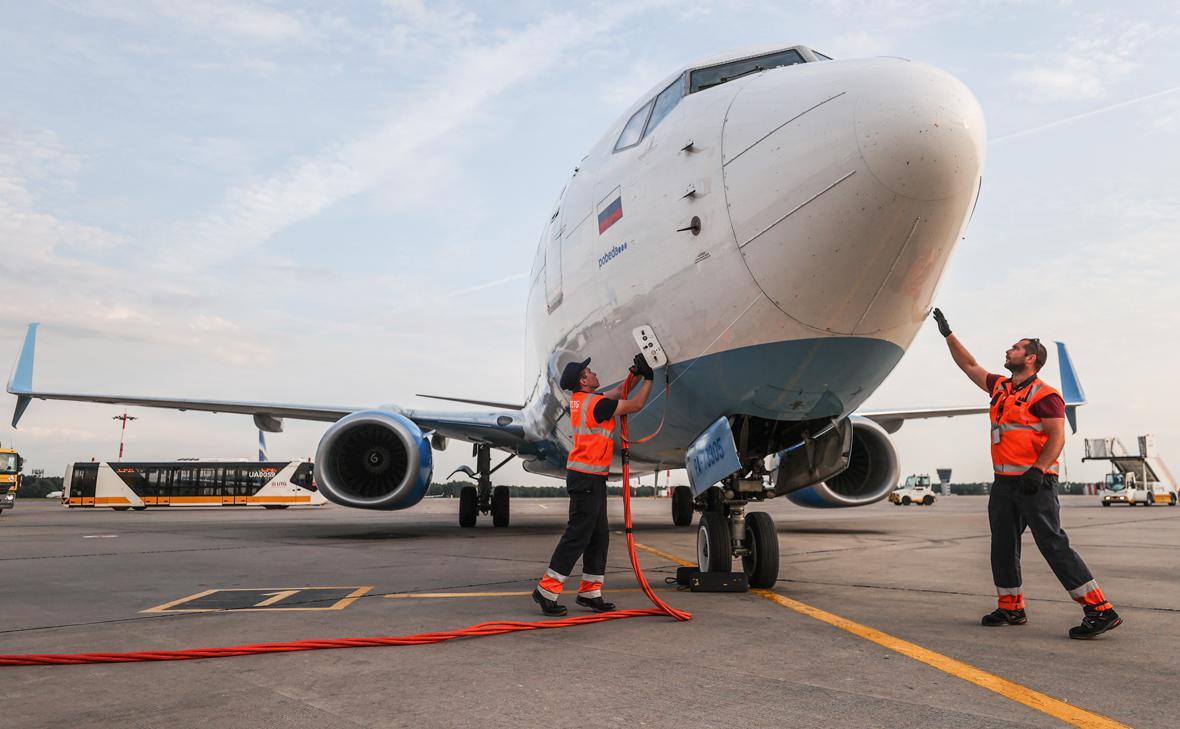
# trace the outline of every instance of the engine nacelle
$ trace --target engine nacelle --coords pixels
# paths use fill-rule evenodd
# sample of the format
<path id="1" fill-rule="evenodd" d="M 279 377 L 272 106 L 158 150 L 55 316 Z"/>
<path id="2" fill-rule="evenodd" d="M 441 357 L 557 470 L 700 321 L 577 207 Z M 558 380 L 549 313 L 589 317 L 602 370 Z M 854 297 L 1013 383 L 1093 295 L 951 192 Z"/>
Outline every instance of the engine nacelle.
<path id="1" fill-rule="evenodd" d="M 854 415 L 851 419 L 853 427 L 852 447 L 847 469 L 821 483 L 788 493 L 785 497 L 797 505 L 816 508 L 835 508 L 865 506 L 884 499 L 897 486 L 899 475 L 899 463 L 896 451 L 886 431 L 874 422 Z"/>
<path id="2" fill-rule="evenodd" d="M 367 410 L 349 414 L 330 427 L 320 441 L 315 458 L 315 478 L 320 492 L 330 501 L 347 507 L 384 510 L 396 510 L 415 506 L 425 495 L 432 478 L 432 452 L 428 441 L 415 423 L 400 414 L 379 410 Z"/>

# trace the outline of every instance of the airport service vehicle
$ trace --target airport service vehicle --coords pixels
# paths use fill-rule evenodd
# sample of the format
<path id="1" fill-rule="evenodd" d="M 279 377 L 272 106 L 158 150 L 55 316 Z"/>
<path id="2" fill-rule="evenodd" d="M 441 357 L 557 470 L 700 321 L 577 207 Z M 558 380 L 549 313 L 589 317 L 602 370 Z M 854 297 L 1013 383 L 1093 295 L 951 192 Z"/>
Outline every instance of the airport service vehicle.
<path id="1" fill-rule="evenodd" d="M 23 459 L 14 449 L 0 447 L 0 516 L 2 516 L 5 510 L 15 507 L 15 501 L 22 479 L 21 471 L 23 467 Z"/>
<path id="2" fill-rule="evenodd" d="M 926 475 L 911 475 L 906 478 L 905 483 L 889 494 L 889 500 L 896 505 L 908 505 L 912 504 L 931 505 L 936 502 L 936 495 L 931 485 L 930 477 Z"/>
<path id="3" fill-rule="evenodd" d="M 699 511 L 698 560 L 703 571 L 728 571 L 739 557 L 753 587 L 771 587 L 777 579 L 779 553 L 774 525 L 765 512 L 745 513 L 749 503 L 782 496 L 799 505 L 824 508 L 864 506 L 885 499 L 899 481 L 898 459 L 889 436 L 908 419 L 987 413 L 987 403 L 971 407 L 859 410 L 894 368 L 924 323 L 946 263 L 967 225 L 980 189 L 986 134 L 982 112 L 972 93 L 953 76 L 927 65 L 893 57 L 836 61 L 801 44 L 725 53 L 680 67 L 628 107 L 580 162 L 546 215 L 531 268 L 524 322 L 526 349 L 523 396 L 519 404 L 452 396 L 428 396 L 480 406 L 478 411 L 421 410 L 391 405 L 313 405 L 79 393 L 33 388 L 35 324 L 31 324 L 7 390 L 17 396 L 15 423 L 34 397 L 251 415 L 259 429 L 277 433 L 286 417 L 330 423 L 316 451 L 315 474 L 321 493 L 334 503 L 357 508 L 394 510 L 412 507 L 423 499 L 432 475 L 432 452 L 452 439 L 472 443 L 480 483 L 460 497 L 459 524 L 474 527 L 479 514 L 491 514 L 497 527 L 509 524 L 508 493 L 497 498 L 489 476 L 510 458 L 521 458 L 526 471 L 561 478 L 572 441 L 567 394 L 557 386 L 565 364 L 591 356 L 603 384 L 621 383 L 638 345 L 657 374 L 646 409 L 629 417 L 634 436 L 652 433 L 665 415 L 659 435 L 629 449 L 633 473 L 685 467 L 692 485 L 672 494 L 673 521 L 686 526 Z M 1083 400 L 1063 344 L 1058 344 L 1068 416 Z M 771 474 L 763 461 L 777 453 L 779 465 Z M 492 449 L 507 455 L 493 466 Z"/>
<path id="4" fill-rule="evenodd" d="M 1160 504 L 1175 506 L 1178 500 L 1177 484 L 1156 450 L 1153 435 L 1143 435 L 1138 438 L 1139 451 L 1135 454 L 1128 452 L 1118 438 L 1104 438 L 1086 439 L 1084 460 L 1106 460 L 1111 462 L 1112 471 L 1105 475 L 1100 497 L 1103 506 L 1119 504 L 1150 506 Z"/>
<path id="5" fill-rule="evenodd" d="M 322 505 L 327 500 L 315 490 L 312 463 L 300 461 L 284 462 L 238 462 L 181 461 L 141 463 L 117 462 L 79 462 L 67 466 L 61 500 L 68 507 L 108 507 L 117 511 L 140 510 L 159 506 L 178 507 L 262 506 L 269 509 L 283 509 L 293 505 Z"/>

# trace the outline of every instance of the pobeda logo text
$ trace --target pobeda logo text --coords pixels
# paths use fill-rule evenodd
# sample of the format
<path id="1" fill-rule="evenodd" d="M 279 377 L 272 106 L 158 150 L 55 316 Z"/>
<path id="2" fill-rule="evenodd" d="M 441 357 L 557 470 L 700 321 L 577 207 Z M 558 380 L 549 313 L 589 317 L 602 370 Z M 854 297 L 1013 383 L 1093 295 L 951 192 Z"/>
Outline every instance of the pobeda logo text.
<path id="1" fill-rule="evenodd" d="M 598 267 L 600 268 L 613 259 L 627 250 L 627 241 L 615 246 L 598 259 Z"/>

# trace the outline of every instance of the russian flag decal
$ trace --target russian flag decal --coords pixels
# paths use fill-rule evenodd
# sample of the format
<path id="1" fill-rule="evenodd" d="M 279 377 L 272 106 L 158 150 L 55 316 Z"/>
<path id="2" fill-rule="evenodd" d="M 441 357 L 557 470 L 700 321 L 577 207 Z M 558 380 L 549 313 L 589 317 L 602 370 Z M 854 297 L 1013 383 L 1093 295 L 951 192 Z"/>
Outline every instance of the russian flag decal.
<path id="1" fill-rule="evenodd" d="M 623 217 L 623 213 L 621 201 L 621 191 L 618 188 L 604 199 L 611 201 L 601 208 L 597 215 L 598 224 L 598 230 L 600 235 L 608 229 L 616 222 Z"/>

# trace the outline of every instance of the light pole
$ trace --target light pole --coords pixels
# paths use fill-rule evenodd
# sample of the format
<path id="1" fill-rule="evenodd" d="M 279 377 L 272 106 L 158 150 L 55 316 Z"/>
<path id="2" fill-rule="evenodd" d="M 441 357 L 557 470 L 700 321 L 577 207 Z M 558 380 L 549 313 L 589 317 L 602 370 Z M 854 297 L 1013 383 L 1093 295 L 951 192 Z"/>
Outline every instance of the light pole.
<path id="1" fill-rule="evenodd" d="M 121 461 L 124 451 L 124 439 L 127 421 L 139 419 L 134 416 L 129 416 L 125 411 L 122 415 L 114 416 L 112 419 L 123 421 L 122 422 L 118 457 Z"/>

